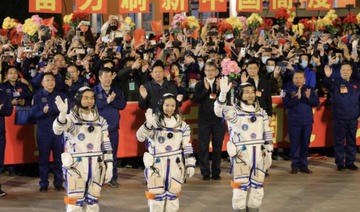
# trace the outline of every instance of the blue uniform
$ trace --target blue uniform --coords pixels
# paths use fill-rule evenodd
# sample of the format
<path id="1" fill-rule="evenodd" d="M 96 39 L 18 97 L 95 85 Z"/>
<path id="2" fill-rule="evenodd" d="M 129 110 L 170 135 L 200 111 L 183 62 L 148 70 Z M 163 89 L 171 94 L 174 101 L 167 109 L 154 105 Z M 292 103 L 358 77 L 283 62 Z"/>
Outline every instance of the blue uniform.
<path id="1" fill-rule="evenodd" d="M 28 87 L 28 86 L 23 83 L 19 81 L 16 82 L 15 86 L 12 86 L 8 81 L 1 84 L 0 87 L 6 94 L 10 102 L 14 99 L 25 99 L 25 105 L 23 106 L 30 106 L 31 104 L 32 97 L 32 93 Z"/>
<path id="2" fill-rule="evenodd" d="M 54 186 L 62 186 L 62 171 L 61 154 L 64 148 L 62 136 L 58 136 L 53 133 L 52 125 L 59 113 L 55 101 L 56 96 L 60 96 L 64 100 L 66 95 L 57 91 L 53 91 L 52 93 L 48 93 L 45 89 L 41 89 L 34 95 L 33 102 L 34 100 L 33 109 L 33 116 L 36 120 L 37 126 L 37 141 L 39 152 L 39 160 L 40 182 L 40 186 L 48 186 L 49 182 L 48 181 L 49 163 L 50 149 L 53 153 L 54 163 L 53 173 L 54 171 Z M 47 104 L 49 107 L 48 113 L 44 114 L 43 109 Z"/>
<path id="3" fill-rule="evenodd" d="M 119 123 L 120 117 L 119 110 L 123 110 L 126 106 L 126 101 L 123 94 L 121 90 L 112 86 L 108 93 L 105 92 L 100 83 L 93 88 L 96 96 L 96 105 L 98 109 L 100 115 L 107 121 L 108 125 L 108 129 L 111 143 L 113 151 L 113 160 L 114 164 L 113 169 L 113 176 L 112 180 L 115 181 L 117 180 L 117 170 L 116 166 L 117 162 L 117 153 L 119 138 L 118 130 L 119 128 Z M 115 92 L 116 96 L 114 100 L 109 104 L 107 102 L 107 97 L 113 92 Z"/>
<path id="4" fill-rule="evenodd" d="M 70 87 L 66 85 L 65 87 L 66 93 L 68 100 L 69 104 L 69 108 L 73 108 L 72 107 L 74 104 L 74 97 L 76 93 L 81 87 L 85 86 L 89 86 L 88 80 L 82 77 L 80 75 L 77 82 L 73 82 L 71 86 Z"/>
<path id="5" fill-rule="evenodd" d="M 44 72 L 42 72 L 38 74 L 31 80 L 31 83 L 35 90 L 41 89 L 42 88 L 41 83 L 42 77 L 44 74 Z M 56 87 L 55 85 L 55 89 L 57 90 L 62 91 L 65 89 L 65 85 L 64 80 L 61 76 L 62 75 L 58 74 L 53 76 L 55 76 Z"/>
<path id="6" fill-rule="evenodd" d="M 324 77 L 324 85 L 330 90 L 332 109 L 332 114 L 333 134 L 334 140 L 335 162 L 338 166 L 344 166 L 344 159 L 346 159 L 345 164 L 346 166 L 351 165 L 354 163 L 356 155 L 356 132 L 358 123 L 357 119 L 359 116 L 360 90 L 360 83 L 354 80 L 347 81 L 341 78 L 330 78 Z M 344 149 L 344 140 L 346 137 L 346 146 Z"/>
<path id="7" fill-rule="evenodd" d="M 0 110 L 0 175 L 2 172 L 4 167 L 4 163 L 5 145 L 6 141 L 5 132 L 5 125 L 4 116 L 10 116 L 12 112 L 12 107 L 9 100 L 8 100 L 7 96 L 4 91 L 0 88 L 0 105 L 3 105 Z"/>
<path id="8" fill-rule="evenodd" d="M 306 86 L 314 89 L 316 86 L 316 74 L 311 68 L 307 67 L 304 70 L 300 67 L 296 65 L 293 65 L 294 69 L 296 72 L 299 71 L 303 71 L 305 76 L 305 84 Z M 292 80 L 293 72 L 290 72 L 292 73 L 291 78 Z M 290 84 L 292 84 L 291 82 Z"/>
<path id="9" fill-rule="evenodd" d="M 292 83 L 285 91 L 285 95 L 283 98 L 283 103 L 287 109 L 288 121 L 288 129 L 290 140 L 290 144 L 291 146 L 290 151 L 292 163 L 292 169 L 298 169 L 303 170 L 308 168 L 308 160 L 307 162 L 308 151 L 312 129 L 313 119 L 312 107 L 319 105 L 319 99 L 318 97 L 311 88 L 311 93 L 309 98 L 306 97 L 305 92 L 308 87 L 304 85 L 301 90 L 301 98 L 299 99 L 296 95 L 298 88 Z"/>

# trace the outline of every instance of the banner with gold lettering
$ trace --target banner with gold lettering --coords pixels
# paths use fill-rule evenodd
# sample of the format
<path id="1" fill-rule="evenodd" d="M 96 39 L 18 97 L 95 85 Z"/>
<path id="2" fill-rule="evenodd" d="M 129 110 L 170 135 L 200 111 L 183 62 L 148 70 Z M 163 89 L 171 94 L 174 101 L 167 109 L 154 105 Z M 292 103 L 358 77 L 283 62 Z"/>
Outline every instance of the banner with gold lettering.
<path id="1" fill-rule="evenodd" d="M 149 11 L 149 0 L 119 0 L 119 12 L 122 13 L 148 13 Z"/>
<path id="2" fill-rule="evenodd" d="M 89 13 L 106 14 L 107 12 L 107 0 L 76 0 L 76 11 L 79 12 Z"/>
<path id="3" fill-rule="evenodd" d="M 29 0 L 29 12 L 32 13 L 61 13 L 62 11 L 62 1 L 60 0 Z"/>
<path id="4" fill-rule="evenodd" d="M 262 0 L 237 0 L 237 11 L 240 12 L 261 12 L 263 9 L 263 5 Z"/>
<path id="5" fill-rule="evenodd" d="M 227 0 L 199 0 L 199 12 L 226 12 L 227 10 Z"/>
<path id="6" fill-rule="evenodd" d="M 307 10 L 329 10 L 333 8 L 333 0 L 307 0 Z"/>
<path id="7" fill-rule="evenodd" d="M 287 9 L 292 10 L 296 8 L 293 5 L 293 0 L 270 0 L 270 11 L 276 11 L 282 9 Z"/>
<path id="8" fill-rule="evenodd" d="M 161 0 L 160 3 L 160 11 L 163 13 L 171 13 L 184 12 L 188 12 L 188 0 Z"/>

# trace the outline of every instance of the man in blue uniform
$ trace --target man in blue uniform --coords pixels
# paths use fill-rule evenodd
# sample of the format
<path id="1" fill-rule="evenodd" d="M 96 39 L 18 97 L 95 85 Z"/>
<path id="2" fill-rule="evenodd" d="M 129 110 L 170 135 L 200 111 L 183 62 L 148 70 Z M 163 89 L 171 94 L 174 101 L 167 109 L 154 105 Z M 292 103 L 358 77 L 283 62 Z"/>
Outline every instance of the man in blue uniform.
<path id="1" fill-rule="evenodd" d="M 360 96 L 360 84 L 351 78 L 352 72 L 352 66 L 348 63 L 341 64 L 340 73 L 341 78 L 335 78 L 332 70 L 329 66 L 325 66 L 325 72 L 324 85 L 331 91 L 332 114 L 333 134 L 334 140 L 335 162 L 339 171 L 347 168 L 351 170 L 357 170 L 358 167 L 354 164 L 356 153 L 356 132 L 358 123 Z M 344 149 L 344 140 L 346 137 L 346 145 Z"/>
<path id="2" fill-rule="evenodd" d="M 0 86 L 7 96 L 9 100 L 13 106 L 30 106 L 31 104 L 32 94 L 27 85 L 18 80 L 18 74 L 17 70 L 15 66 L 9 66 L 5 72 L 6 77 L 7 81 L 1 84 Z"/>
<path id="3" fill-rule="evenodd" d="M 4 165 L 4 161 L 5 145 L 6 141 L 5 132 L 5 127 L 4 116 L 10 116 L 12 112 L 12 107 L 9 100 L 8 101 L 7 96 L 4 91 L 0 88 L 0 173 L 1 175 Z M 1 183 L 0 185 L 0 197 L 2 197 L 6 195 L 6 193 L 5 192 L 1 190 Z"/>
<path id="4" fill-rule="evenodd" d="M 38 91 L 34 96 L 33 101 L 33 116 L 36 120 L 37 128 L 37 141 L 39 152 L 40 189 L 43 192 L 47 191 L 49 182 L 48 181 L 49 163 L 50 149 L 53 153 L 54 165 L 53 169 L 54 177 L 54 185 L 56 190 L 63 190 L 62 181 L 62 172 L 61 153 L 63 152 L 64 146 L 63 148 L 62 136 L 55 135 L 52 128 L 52 124 L 57 116 L 58 116 L 59 112 L 55 103 L 55 97 L 59 96 L 63 99 L 65 99 L 65 95 L 62 93 L 55 90 L 55 76 L 51 73 L 45 73 L 42 78 L 42 82 L 41 83 L 43 88 Z"/>
<path id="5" fill-rule="evenodd" d="M 312 107 L 319 105 L 319 100 L 317 96 L 311 88 L 305 85 L 306 80 L 304 72 L 295 72 L 293 75 L 293 83 L 289 85 L 285 91 L 285 95 L 283 98 L 283 103 L 287 109 L 288 115 L 288 129 L 290 140 L 290 144 L 291 146 L 290 151 L 292 164 L 291 165 L 291 173 L 295 175 L 299 171 L 309 174 L 313 172 L 308 168 L 308 160 L 307 162 L 308 151 L 312 129 L 313 118 Z"/>
<path id="6" fill-rule="evenodd" d="M 116 75 L 113 75 L 112 70 L 108 68 L 102 68 L 99 72 L 99 77 L 100 83 L 93 88 L 96 96 L 96 105 L 98 109 L 100 115 L 107 121 L 108 125 L 108 129 L 111 143 L 113 151 L 113 177 L 109 184 L 113 187 L 118 187 L 119 185 L 117 182 L 117 153 L 119 138 L 119 132 L 118 134 L 120 116 L 119 111 L 124 109 L 126 105 L 126 101 L 122 92 L 122 91 L 112 85 L 112 81 Z"/>

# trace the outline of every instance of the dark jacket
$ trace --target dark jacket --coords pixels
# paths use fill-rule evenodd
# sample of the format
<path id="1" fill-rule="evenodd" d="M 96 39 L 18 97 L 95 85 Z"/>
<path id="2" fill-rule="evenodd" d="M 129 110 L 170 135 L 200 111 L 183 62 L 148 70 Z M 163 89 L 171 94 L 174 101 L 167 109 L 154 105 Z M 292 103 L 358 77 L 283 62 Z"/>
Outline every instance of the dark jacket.
<path id="1" fill-rule="evenodd" d="M 13 109 L 11 105 L 9 100 L 8 100 L 7 96 L 4 91 L 0 88 L 0 105 L 3 105 L 0 110 L 0 133 L 3 135 L 5 135 L 5 124 L 4 117 L 6 116 L 10 116 L 12 113 Z"/>
<path id="2" fill-rule="evenodd" d="M 16 82 L 15 86 L 12 86 L 8 81 L 1 84 L 0 87 L 5 93 L 6 94 L 8 99 L 10 102 L 14 99 L 24 99 L 25 101 L 25 105 L 23 106 L 30 106 L 31 104 L 32 97 L 32 93 L 28 87 L 28 86 L 23 83 L 19 81 Z"/>
<path id="3" fill-rule="evenodd" d="M 272 116 L 272 105 L 271 90 L 271 86 L 269 81 L 264 77 L 263 78 L 261 74 L 259 77 L 259 79 L 258 86 L 256 90 L 257 92 L 257 98 L 261 107 L 265 110 L 268 116 Z M 253 84 L 254 85 L 255 85 L 255 81 L 253 79 L 249 78 L 248 82 Z"/>
<path id="4" fill-rule="evenodd" d="M 308 125 L 313 123 L 313 116 L 312 107 L 316 107 L 319 103 L 319 99 L 317 95 L 315 94 L 313 89 L 311 89 L 310 99 L 306 97 L 305 92 L 309 87 L 305 86 L 302 87 L 301 92 L 301 96 L 300 100 L 296 95 L 298 91 L 298 87 L 297 87 L 293 84 L 292 84 L 286 89 L 285 90 L 285 95 L 283 98 L 283 103 L 287 109 L 288 121 L 289 125 Z"/>

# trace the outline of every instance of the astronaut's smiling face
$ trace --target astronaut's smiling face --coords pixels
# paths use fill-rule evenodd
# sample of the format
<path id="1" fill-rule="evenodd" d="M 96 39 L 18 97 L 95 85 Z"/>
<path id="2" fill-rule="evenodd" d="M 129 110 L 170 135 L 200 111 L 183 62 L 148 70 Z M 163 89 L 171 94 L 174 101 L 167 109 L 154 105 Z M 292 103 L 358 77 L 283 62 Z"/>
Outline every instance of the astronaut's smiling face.
<path id="1" fill-rule="evenodd" d="M 87 108 L 84 110 L 89 110 L 94 107 L 95 101 L 95 96 L 93 91 L 85 91 L 82 96 L 81 103 L 82 107 Z"/>
<path id="2" fill-rule="evenodd" d="M 166 116 L 170 117 L 174 114 L 176 107 L 176 103 L 175 99 L 171 98 L 167 98 L 169 99 L 165 99 L 163 106 L 163 110 Z"/>
<path id="3" fill-rule="evenodd" d="M 246 102 L 246 104 L 250 105 L 254 104 L 256 95 L 255 94 L 255 90 L 253 86 L 248 86 L 243 88 L 242 100 L 245 102 Z"/>

